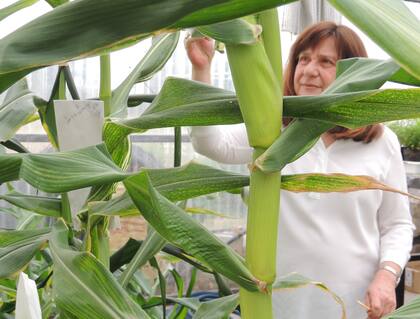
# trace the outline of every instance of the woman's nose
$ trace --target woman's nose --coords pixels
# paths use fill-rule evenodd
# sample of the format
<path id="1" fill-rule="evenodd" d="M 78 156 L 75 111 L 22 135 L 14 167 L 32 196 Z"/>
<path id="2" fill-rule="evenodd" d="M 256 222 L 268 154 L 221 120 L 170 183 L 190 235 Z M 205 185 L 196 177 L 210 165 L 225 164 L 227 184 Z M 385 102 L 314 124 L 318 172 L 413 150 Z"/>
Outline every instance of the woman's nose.
<path id="1" fill-rule="evenodd" d="M 319 69 L 317 63 L 315 61 L 311 61 L 305 66 L 304 73 L 305 75 L 314 77 L 319 75 Z"/>

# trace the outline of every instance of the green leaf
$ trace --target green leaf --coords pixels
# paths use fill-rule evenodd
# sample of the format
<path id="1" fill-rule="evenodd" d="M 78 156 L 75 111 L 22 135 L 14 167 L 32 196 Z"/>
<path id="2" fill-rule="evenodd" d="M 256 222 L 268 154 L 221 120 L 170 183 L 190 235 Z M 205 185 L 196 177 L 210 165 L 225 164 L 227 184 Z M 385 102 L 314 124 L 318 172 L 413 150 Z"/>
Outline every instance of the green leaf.
<path id="1" fill-rule="evenodd" d="M 6 94 L 4 102 L 0 106 L 0 142 L 6 141 L 12 138 L 20 127 L 26 124 L 28 120 L 35 114 L 37 109 L 34 100 L 34 95 L 28 88 L 26 79 L 23 79 L 11 87 Z"/>
<path id="2" fill-rule="evenodd" d="M 19 179 L 20 168 L 22 163 L 22 158 L 23 158 L 21 154 L 11 154 L 7 155 L 0 155 L 0 183 L 2 183 L 10 181 L 14 181 Z"/>
<path id="3" fill-rule="evenodd" d="M 417 199 L 418 197 L 401 191 L 388 186 L 385 184 L 380 182 L 369 176 L 359 175 L 349 175 L 337 173 L 331 174 L 310 173 L 306 174 L 286 175 L 281 176 L 282 184 L 282 189 L 294 192 L 317 192 L 321 193 L 338 192 L 351 192 L 361 190 L 380 190 L 398 193 L 404 195 L 412 197 Z"/>
<path id="4" fill-rule="evenodd" d="M 99 55 L 111 50 L 132 44 L 139 40 L 149 36 L 153 32 L 168 29 L 177 29 L 209 24 L 233 19 L 291 2 L 291 0 L 255 0 L 251 1 L 237 0 L 178 0 L 144 1 L 129 0 L 111 1 L 91 0 L 89 1 L 72 1 L 32 21 L 11 34 L 0 40 L 0 56 L 8 58 L 0 60 L 0 93 L 21 77 L 39 68 L 49 65 L 58 64 L 83 57 Z"/>
<path id="5" fill-rule="evenodd" d="M 297 119 L 288 125 L 288 126 L 281 135 L 256 161 L 261 170 L 267 172 L 271 172 L 282 169 L 285 165 L 295 160 L 307 152 L 316 142 L 322 133 L 335 126 L 334 124 L 314 120 L 302 119 Z M 322 95 L 327 94 L 344 93 L 348 90 L 372 90 L 380 87 L 398 71 L 393 63 L 387 62 L 382 63 L 375 60 L 358 63 L 353 67 L 349 67 L 352 63 L 344 62 L 347 67 L 340 70 L 340 61 L 338 68 L 339 75 L 329 88 L 326 89 Z M 359 81 L 364 78 L 369 79 L 365 81 Z M 375 73 L 371 80 L 368 78 Z"/>
<path id="6" fill-rule="evenodd" d="M 201 304 L 196 312 L 193 317 L 193 319 L 212 319 L 229 318 L 229 314 L 233 312 L 237 306 L 239 302 L 239 294 L 234 294 L 228 296 L 216 299 L 211 301 L 205 302 Z"/>
<path id="7" fill-rule="evenodd" d="M 314 281 L 296 273 L 292 273 L 276 279 L 272 286 L 273 291 L 275 290 L 290 289 L 294 289 L 304 287 L 310 285 L 312 285 L 326 292 L 333 297 L 334 300 L 341 306 L 342 312 L 342 319 L 346 319 L 346 313 L 344 303 L 342 299 L 333 292 L 324 284 L 320 282 Z"/>
<path id="8" fill-rule="evenodd" d="M 200 305 L 201 304 L 199 300 L 199 298 L 179 298 L 167 297 L 166 299 L 168 303 L 172 303 L 173 304 L 175 303 L 186 307 L 192 310 L 196 311 Z M 153 307 L 160 305 L 162 305 L 163 302 L 161 297 L 157 296 L 152 296 L 143 306 L 144 310 L 145 309 Z"/>
<path id="9" fill-rule="evenodd" d="M 147 236 L 145 240 L 136 254 L 127 266 L 127 267 L 122 274 L 119 279 L 119 281 L 123 287 L 126 287 L 131 278 L 137 270 L 145 264 L 150 259 L 162 249 L 166 243 L 166 240 L 161 237 L 154 229 L 149 227 L 149 231 Z"/>
<path id="10" fill-rule="evenodd" d="M 261 34 L 262 30 L 261 26 L 248 23 L 248 22 L 243 19 L 235 19 L 233 20 L 219 23 L 200 27 L 197 28 L 200 33 L 221 42 L 228 44 L 254 44 L 258 39 Z"/>
<path id="11" fill-rule="evenodd" d="M 124 181 L 125 186 L 133 201 L 142 213 L 145 218 L 163 238 L 190 253 L 199 260 L 207 264 L 216 271 L 224 275 L 248 290 L 255 291 L 259 289 L 258 285 L 264 286 L 264 283 L 260 283 L 254 278 L 246 267 L 242 259 L 232 248 L 228 246 L 211 233 L 204 227 L 189 216 L 180 208 L 158 193 L 154 188 L 151 183 L 147 173 L 143 172 L 135 176 L 129 178 Z"/>
<path id="12" fill-rule="evenodd" d="M 30 151 L 22 144 L 16 139 L 14 138 L 12 138 L 4 142 L 1 142 L 2 145 L 9 149 L 19 153 L 29 153 Z"/>
<path id="13" fill-rule="evenodd" d="M 134 84 L 145 81 L 149 79 L 164 66 L 173 53 L 177 45 L 179 38 L 179 32 L 163 35 L 155 37 L 151 47 L 141 61 L 136 66 L 122 83 L 113 91 L 111 103 L 111 116 L 118 116 L 118 114 L 126 110 L 129 93 Z"/>
<path id="14" fill-rule="evenodd" d="M 4 8 L 0 9 L 0 21 L 1 21 L 10 15 L 22 9 L 30 6 L 37 2 L 39 0 L 19 0 Z"/>
<path id="15" fill-rule="evenodd" d="M 402 0 L 329 0 L 330 3 L 387 52 L 392 57 L 397 61 L 399 65 L 416 78 L 420 80 L 420 61 L 417 56 L 420 56 L 420 22 L 416 16 L 408 9 Z"/>
<path id="16" fill-rule="evenodd" d="M 325 94 L 318 96 L 293 96 L 287 98 L 287 115 L 293 117 L 300 118 L 313 119 L 353 129 L 372 124 L 396 120 L 420 117 L 420 88 L 414 89 L 398 89 L 376 90 L 366 91 L 353 93 L 333 94 Z"/>
<path id="17" fill-rule="evenodd" d="M 130 238 L 127 243 L 111 256 L 110 261 L 110 270 L 113 272 L 129 262 L 133 257 L 140 247 L 143 241 L 138 241 Z M 162 251 L 170 255 L 178 258 L 188 263 L 204 272 L 211 273 L 211 270 L 200 264 L 196 261 L 190 256 L 180 249 L 170 244 L 166 244 L 163 248 Z"/>
<path id="18" fill-rule="evenodd" d="M 55 118 L 54 100 L 59 100 L 65 98 L 61 95 L 65 94 L 63 86 L 65 77 L 63 67 L 59 67 L 48 102 L 46 102 L 38 106 L 38 111 L 41 122 L 50 142 L 55 149 L 58 149 L 58 136 Z"/>
<path id="19" fill-rule="evenodd" d="M 13 191 L 3 195 L 0 193 L 0 198 L 8 202 L 13 205 L 36 213 L 41 215 L 55 217 L 61 217 L 61 200 L 57 198 L 53 198 L 37 196 L 28 195 L 20 193 L 16 191 Z"/>
<path id="20" fill-rule="evenodd" d="M 383 319 L 417 319 L 420 312 L 420 298 L 415 298 L 415 299 L 400 307 L 393 312 L 383 317 Z"/>
<path id="21" fill-rule="evenodd" d="M 67 243 L 68 237 L 68 231 L 63 223 L 60 222 L 54 227 L 50 244 L 54 265 L 54 271 L 53 276 L 54 284 L 53 289 L 54 299 L 59 309 L 61 309 L 80 319 L 125 318 L 149 318 L 149 316 L 136 304 L 122 287 L 118 283 L 113 275 L 95 258 L 90 253 L 74 251 Z"/>
<path id="22" fill-rule="evenodd" d="M 168 77 L 165 82 L 159 94 L 153 101 L 147 110 L 139 118 L 124 120 L 112 120 L 114 124 L 119 126 L 128 134 L 135 132 L 142 132 L 151 128 L 156 128 L 178 126 L 187 126 L 223 124 L 234 124 L 243 122 L 236 97 L 234 93 L 198 82 L 170 77 Z"/>
<path id="23" fill-rule="evenodd" d="M 61 193 L 89 186 L 120 181 L 129 175 L 121 171 L 112 161 L 104 145 L 102 144 L 74 151 L 60 152 L 49 154 L 24 154 L 20 175 L 24 179 L 33 186 L 43 191 L 51 193 Z"/>
<path id="24" fill-rule="evenodd" d="M 45 0 L 49 5 L 50 3 L 50 6 L 54 8 L 55 7 L 59 6 L 68 2 L 70 1 L 68 0 Z"/>
<path id="25" fill-rule="evenodd" d="M 159 169 L 146 169 L 153 184 L 160 193 L 172 201 L 179 201 L 216 192 L 239 188 L 249 185 L 249 176 L 222 170 L 193 162 L 191 162 L 186 165 L 177 168 Z M 110 216 L 129 216 L 139 214 L 139 212 L 133 203 L 130 197 L 125 193 L 106 202 L 89 203 L 89 214 L 93 216 L 95 215 Z"/>
<path id="26" fill-rule="evenodd" d="M 49 237 L 50 229 L 39 229 L 35 230 L 13 231 L 0 231 L 0 278 L 4 278 L 12 275 L 23 268 L 32 258 Z"/>

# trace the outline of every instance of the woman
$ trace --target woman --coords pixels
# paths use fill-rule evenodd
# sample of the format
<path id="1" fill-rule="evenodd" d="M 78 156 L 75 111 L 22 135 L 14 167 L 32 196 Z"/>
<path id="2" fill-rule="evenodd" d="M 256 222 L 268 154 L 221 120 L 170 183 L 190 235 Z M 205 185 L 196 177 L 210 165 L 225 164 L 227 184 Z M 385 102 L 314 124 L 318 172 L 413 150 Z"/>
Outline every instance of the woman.
<path id="1" fill-rule="evenodd" d="M 395 285 L 408 259 L 411 248 L 413 227 L 406 197 L 397 194 L 371 190 L 339 194 L 299 193 L 282 192 L 278 245 L 277 276 L 297 272 L 310 278 L 324 283 L 344 299 L 349 319 L 366 319 L 366 310 L 357 301 L 364 302 L 368 306 L 367 314 L 369 319 L 377 319 L 395 309 Z M 397 189 L 406 190 L 405 174 L 396 136 L 388 129 L 380 125 L 372 125 L 351 131 L 338 126 L 323 134 L 315 146 L 303 156 L 283 169 L 282 174 L 295 174 L 316 172 L 325 173 L 343 173 L 355 175 L 369 175 Z M 321 22 L 306 29 L 297 39 L 291 49 L 284 77 L 284 95 L 319 95 L 334 81 L 337 61 L 346 58 L 367 56 L 361 39 L 349 28 L 330 22 Z M 191 140 L 196 151 L 218 161 L 228 163 L 249 163 L 252 157 L 244 125 L 234 126 L 198 127 L 191 128 Z M 273 308 L 280 318 L 318 319 L 340 318 L 340 308 L 321 291 L 314 288 L 304 288 L 297 290 L 273 294 Z M 210 67 L 213 54 L 213 42 L 207 39 L 188 39 L 186 43 L 187 52 L 193 66 L 193 79 L 210 83 Z"/>

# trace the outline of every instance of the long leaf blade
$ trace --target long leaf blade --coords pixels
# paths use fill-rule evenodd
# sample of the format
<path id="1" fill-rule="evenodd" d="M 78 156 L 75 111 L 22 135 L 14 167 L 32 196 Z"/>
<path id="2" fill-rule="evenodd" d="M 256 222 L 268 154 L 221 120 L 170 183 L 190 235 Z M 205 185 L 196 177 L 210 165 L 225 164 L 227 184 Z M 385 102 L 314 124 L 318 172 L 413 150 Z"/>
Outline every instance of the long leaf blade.
<path id="1" fill-rule="evenodd" d="M 32 258 L 49 237 L 50 229 L 42 229 L 38 230 L 8 231 L 0 231 L 0 278 L 4 278 L 10 276 L 23 268 Z"/>
<path id="2" fill-rule="evenodd" d="M 113 91 L 111 103 L 111 116 L 114 116 L 127 108 L 128 95 L 134 84 L 145 81 L 149 79 L 164 66 L 168 59 L 170 58 L 176 47 L 179 39 L 179 32 L 168 34 L 157 37 L 149 50 L 140 62 L 136 66 L 123 82 Z"/>
<path id="3" fill-rule="evenodd" d="M 291 2 L 291 0 L 260 0 L 256 1 L 236 0 L 177 0 L 143 1 L 128 0 L 112 1 L 91 0 L 70 2 L 63 5 L 25 25 L 11 35 L 7 36 L 0 41 L 0 93 L 21 77 L 36 69 L 44 66 L 62 63 L 74 59 L 101 54 L 112 49 L 131 44 L 148 36 L 152 33 L 167 28 L 184 28 L 214 23 L 229 20 Z"/>
<path id="4" fill-rule="evenodd" d="M 219 272 L 249 290 L 258 290 L 257 280 L 251 274 L 244 264 L 241 258 L 228 246 L 222 242 L 200 224 L 187 215 L 184 211 L 161 195 L 152 186 L 146 173 L 141 173 L 125 180 L 124 183 L 133 201 L 142 213 L 145 218 L 164 238 L 190 253 L 198 259 L 210 265 L 215 271 Z"/>
<path id="5" fill-rule="evenodd" d="M 239 294 L 234 294 L 224 297 L 220 298 L 210 301 L 202 303 L 197 310 L 192 319 L 211 319 L 228 318 L 229 314 L 231 314 L 237 306 L 239 302 Z"/>
<path id="6" fill-rule="evenodd" d="M 333 6 L 347 17 L 388 53 L 409 73 L 420 80 L 420 61 L 418 57 L 420 54 L 420 22 L 416 16 L 408 9 L 402 0 L 328 0 Z"/>
<path id="7" fill-rule="evenodd" d="M 117 282 L 114 276 L 95 258 L 90 254 L 86 252 L 78 252 L 71 249 L 67 243 L 68 237 L 68 231 L 63 223 L 59 223 L 54 228 L 50 244 L 54 265 L 54 285 L 53 289 L 54 298 L 58 307 L 78 318 L 84 319 L 93 318 L 101 319 L 104 318 L 142 318 L 146 319 L 150 317 L 137 304 L 132 301 L 130 296 L 126 292 Z"/>

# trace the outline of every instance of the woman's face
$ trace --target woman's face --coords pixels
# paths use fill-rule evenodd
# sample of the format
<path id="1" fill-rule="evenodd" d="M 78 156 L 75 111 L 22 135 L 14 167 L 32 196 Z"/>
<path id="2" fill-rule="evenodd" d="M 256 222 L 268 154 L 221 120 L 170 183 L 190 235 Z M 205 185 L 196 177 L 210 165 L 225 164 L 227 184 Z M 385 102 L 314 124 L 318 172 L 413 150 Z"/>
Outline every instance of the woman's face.
<path id="1" fill-rule="evenodd" d="M 335 80 L 336 70 L 336 63 L 338 59 L 334 38 L 330 37 L 323 40 L 315 47 L 306 49 L 299 54 L 294 76 L 294 86 L 296 95 L 319 95 Z"/>

